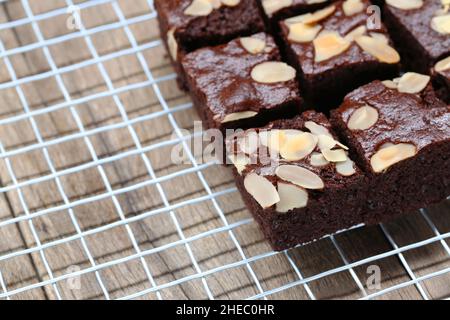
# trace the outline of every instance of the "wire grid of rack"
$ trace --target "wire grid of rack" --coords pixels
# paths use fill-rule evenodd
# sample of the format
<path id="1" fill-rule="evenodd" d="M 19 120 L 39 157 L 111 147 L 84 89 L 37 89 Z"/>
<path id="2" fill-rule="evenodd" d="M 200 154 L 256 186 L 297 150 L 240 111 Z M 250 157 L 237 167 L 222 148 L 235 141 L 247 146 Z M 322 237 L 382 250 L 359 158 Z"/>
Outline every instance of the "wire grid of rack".
<path id="1" fill-rule="evenodd" d="M 0 2 L 0 103 L 0 298 L 8 299 L 294 299 L 347 298 L 376 299 L 380 298 L 443 299 L 450 297 L 449 203 L 415 213 L 389 224 L 372 227 L 359 226 L 313 243 L 282 252 L 272 252 L 240 200 L 228 170 L 213 163 L 203 163 L 188 144 L 197 134 L 191 125 L 197 117 L 188 98 L 176 88 L 175 77 L 159 38 L 152 0 L 132 1 L 12 0 Z M 172 165 L 168 155 L 175 144 L 182 147 L 189 161 L 187 165 Z M 380 283 L 372 283 L 374 265 L 380 273 Z"/>

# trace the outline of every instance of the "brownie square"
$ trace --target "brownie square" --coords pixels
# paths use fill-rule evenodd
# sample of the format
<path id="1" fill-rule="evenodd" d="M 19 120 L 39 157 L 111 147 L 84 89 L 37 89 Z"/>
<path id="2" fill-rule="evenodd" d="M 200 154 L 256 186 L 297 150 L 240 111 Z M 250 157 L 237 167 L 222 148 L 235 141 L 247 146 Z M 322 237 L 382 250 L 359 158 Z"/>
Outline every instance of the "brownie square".
<path id="1" fill-rule="evenodd" d="M 295 78 L 295 69 L 282 62 L 277 48 L 272 37 L 264 33 L 260 33 L 249 37 L 239 38 L 231 41 L 227 44 L 199 49 L 186 55 L 182 60 L 182 65 L 192 99 L 206 127 L 219 129 L 223 131 L 229 128 L 249 128 L 266 124 L 271 120 L 279 118 L 292 117 L 298 114 L 301 106 L 301 101 L 297 82 Z M 270 75 L 275 71 L 275 79 Z"/>
<path id="2" fill-rule="evenodd" d="M 450 103 L 450 56 L 446 58 L 437 62 L 431 71 L 432 76 L 433 84 L 437 93 L 440 98 L 448 104 Z"/>
<path id="3" fill-rule="evenodd" d="M 158 17 L 161 36 L 170 55 L 171 60 L 178 74 L 180 87 L 186 89 L 186 86 L 180 63 L 181 58 L 186 54 L 202 47 L 226 43 L 228 41 L 240 36 L 250 35 L 265 30 L 264 20 L 261 8 L 257 0 L 236 0 L 232 1 L 208 0 L 155 0 L 155 7 L 158 13 Z"/>
<path id="4" fill-rule="evenodd" d="M 308 111 L 293 119 L 276 121 L 263 128 L 247 130 L 227 139 L 227 145 L 231 162 L 235 164 L 234 173 L 237 185 L 248 208 L 258 223 L 274 250 L 283 250 L 301 243 L 306 243 L 323 236 L 361 223 L 367 184 L 364 176 L 347 154 L 344 146 L 338 143 L 329 123 L 323 114 L 312 111 Z"/>
<path id="5" fill-rule="evenodd" d="M 439 27 L 440 33 L 436 29 L 436 22 L 443 21 L 445 16 L 449 17 L 448 5 L 444 6 L 444 1 L 439 0 L 429 1 L 411 1 L 411 6 L 408 8 L 401 6 L 397 0 L 386 1 L 384 8 L 384 16 L 386 24 L 396 45 L 402 56 L 402 61 L 408 69 L 423 73 L 428 73 L 430 68 L 439 60 L 450 55 L 450 34 L 448 28 L 446 32 Z"/>
<path id="6" fill-rule="evenodd" d="M 272 23 L 284 19 L 297 15 L 317 10 L 322 8 L 328 5 L 335 0 L 261 0 L 261 3 L 266 16 Z"/>
<path id="7" fill-rule="evenodd" d="M 297 16 L 280 22 L 284 46 L 289 63 L 297 68 L 306 100 L 316 109 L 327 111 L 339 105 L 346 93 L 375 79 L 385 79 L 394 77 L 397 73 L 399 68 L 399 55 L 392 47 L 386 28 L 382 23 L 376 24 L 369 24 L 371 12 L 366 10 L 371 4 L 366 0 L 347 0 L 333 3 L 332 5 L 311 14 Z"/>
<path id="8" fill-rule="evenodd" d="M 360 88 L 347 95 L 342 105 L 332 113 L 332 124 L 352 151 L 358 164 L 370 179 L 370 186 L 367 198 L 368 207 L 365 213 L 365 221 L 374 224 L 443 200 L 450 194 L 450 108 L 436 97 L 430 83 L 430 77 L 413 73 L 408 73 L 393 81 L 376 81 Z"/>

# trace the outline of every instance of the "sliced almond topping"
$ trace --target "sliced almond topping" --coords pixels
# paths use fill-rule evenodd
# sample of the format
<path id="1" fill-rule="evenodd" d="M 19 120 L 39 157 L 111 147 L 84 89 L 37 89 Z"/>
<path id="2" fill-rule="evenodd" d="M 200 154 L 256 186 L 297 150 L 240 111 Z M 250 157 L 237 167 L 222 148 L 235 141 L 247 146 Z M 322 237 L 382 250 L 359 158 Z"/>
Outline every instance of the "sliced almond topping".
<path id="1" fill-rule="evenodd" d="M 376 32 L 371 32 L 370 35 L 372 38 L 380 39 L 378 40 L 385 42 L 383 43 L 389 44 L 389 39 L 385 34 Z"/>
<path id="2" fill-rule="evenodd" d="M 259 134 L 254 131 L 249 131 L 241 138 L 238 140 L 239 149 L 246 154 L 251 155 L 257 152 L 259 143 Z"/>
<path id="3" fill-rule="evenodd" d="M 275 172 L 278 177 L 284 180 L 295 184 L 301 187 L 308 189 L 324 189 L 324 184 L 321 178 L 316 174 L 304 168 L 298 166 L 292 165 L 282 165 L 277 168 Z"/>
<path id="4" fill-rule="evenodd" d="M 310 25 L 299 22 L 300 23 L 289 24 L 289 33 L 288 38 L 289 40 L 294 42 L 303 43 L 313 41 L 321 29 L 322 27 L 319 25 Z"/>
<path id="5" fill-rule="evenodd" d="M 450 56 L 436 63 L 435 67 L 435 71 L 440 72 L 442 72 L 450 69 Z"/>
<path id="6" fill-rule="evenodd" d="M 343 4 L 343 10 L 346 16 L 350 16 L 363 11 L 364 9 L 364 4 L 360 1 L 362 0 L 346 0 Z"/>
<path id="7" fill-rule="evenodd" d="M 242 112 L 238 112 L 229 114 L 225 116 L 221 123 L 225 123 L 235 121 L 242 119 L 249 118 L 253 117 L 257 115 L 257 112 L 253 111 L 244 111 Z"/>
<path id="8" fill-rule="evenodd" d="M 310 160 L 310 164 L 313 166 L 317 167 L 321 167 L 329 164 L 329 161 L 324 158 L 323 154 L 317 152 L 313 152 L 311 155 Z"/>
<path id="9" fill-rule="evenodd" d="M 423 0 L 386 0 L 386 3 L 396 8 L 404 10 L 408 10 L 421 8 L 423 4 Z"/>
<path id="10" fill-rule="evenodd" d="M 351 159 L 347 158 L 347 160 L 343 162 L 340 162 L 336 163 L 336 170 L 340 175 L 345 176 L 350 176 L 356 173 L 356 170 L 354 166 L 354 162 Z"/>
<path id="11" fill-rule="evenodd" d="M 319 125 L 312 121 L 307 121 L 306 123 L 305 121 L 305 126 L 312 134 L 317 135 L 326 135 L 331 137 L 331 134 L 327 128 L 321 125 Z"/>
<path id="12" fill-rule="evenodd" d="M 315 50 L 315 61 L 319 62 L 327 60 L 342 53 L 347 50 L 351 43 L 340 36 L 337 32 L 333 31 L 325 31 L 320 34 L 313 42 Z"/>
<path id="13" fill-rule="evenodd" d="M 280 201 L 276 205 L 276 211 L 282 213 L 288 212 L 288 211 L 293 209 L 306 207 L 308 202 L 308 195 L 307 191 L 297 186 L 290 184 L 280 182 L 278 185 L 278 190 Z"/>
<path id="14" fill-rule="evenodd" d="M 357 27 L 348 33 L 346 34 L 344 38 L 348 41 L 353 41 L 358 37 L 364 35 L 367 31 L 367 30 L 366 26 L 362 25 L 362 26 Z"/>
<path id="15" fill-rule="evenodd" d="M 379 115 L 378 110 L 370 106 L 365 106 L 361 107 L 354 111 L 349 120 L 347 125 L 350 130 L 365 130 L 373 126 L 378 120 Z"/>
<path id="16" fill-rule="evenodd" d="M 431 25 L 432 29 L 433 29 L 439 33 L 444 34 L 450 34 L 450 14 L 446 14 L 446 15 L 437 16 L 432 18 L 431 21 Z"/>
<path id="17" fill-rule="evenodd" d="M 326 149 L 321 151 L 327 161 L 332 162 L 342 162 L 347 160 L 347 156 L 345 151 L 341 149 L 333 150 Z"/>
<path id="18" fill-rule="evenodd" d="M 221 0 L 207 0 L 212 4 L 214 10 L 215 9 L 219 9 L 222 5 L 222 4 Z"/>
<path id="19" fill-rule="evenodd" d="M 411 144 L 405 143 L 398 144 L 382 148 L 372 156 L 371 161 L 371 165 L 374 171 L 378 173 L 383 171 L 387 169 L 393 165 L 399 162 L 414 156 L 417 152 L 416 146 Z"/>
<path id="20" fill-rule="evenodd" d="M 397 89 L 398 84 L 395 82 L 391 80 L 384 80 L 386 81 L 382 81 L 383 85 L 387 87 L 388 88 L 393 89 Z"/>
<path id="21" fill-rule="evenodd" d="M 240 153 L 238 154 L 229 156 L 229 159 L 236 168 L 239 174 L 241 174 L 248 164 L 250 164 L 251 159 L 245 155 Z"/>
<path id="22" fill-rule="evenodd" d="M 336 141 L 332 137 L 325 135 L 318 135 L 318 144 L 319 148 L 321 151 L 334 148 L 336 145 Z"/>
<path id="23" fill-rule="evenodd" d="M 270 150 L 278 154 L 280 150 L 285 143 L 286 143 L 287 139 L 285 132 L 281 130 L 271 130 L 269 131 L 264 131 L 259 133 L 259 136 L 261 144 L 265 146 Z"/>
<path id="24" fill-rule="evenodd" d="M 244 186 L 248 193 L 264 208 L 270 207 L 280 201 L 280 198 L 276 189 L 274 185 L 267 179 L 255 173 L 251 173 L 245 177 L 244 182 Z"/>
<path id="25" fill-rule="evenodd" d="M 191 4 L 184 10 L 184 14 L 186 15 L 195 16 L 206 16 L 210 14 L 213 10 L 214 8 L 213 3 L 209 0 L 193 0 Z"/>
<path id="26" fill-rule="evenodd" d="M 355 38 L 356 43 L 361 47 L 361 49 L 378 59 L 380 62 L 389 63 L 396 63 L 400 61 L 400 56 L 396 50 L 387 44 L 384 40 L 379 37 L 370 37 L 365 35 Z"/>
<path id="27" fill-rule="evenodd" d="M 176 29 L 174 28 L 173 28 L 167 32 L 167 43 L 169 51 L 170 54 L 173 60 L 177 60 L 178 52 L 178 44 L 175 38 L 174 34 Z"/>
<path id="28" fill-rule="evenodd" d="M 296 70 L 290 66 L 283 62 L 272 61 L 270 62 L 264 62 L 254 67 L 251 73 L 252 79 L 258 82 L 263 83 L 273 83 L 289 81 L 294 79 L 296 75 Z"/>
<path id="29" fill-rule="evenodd" d="M 326 18 L 330 15 L 335 11 L 335 6 L 333 5 L 331 6 L 330 6 L 314 12 L 300 15 L 287 19 L 284 21 L 287 25 L 299 23 L 308 24 L 315 24 Z"/>
<path id="30" fill-rule="evenodd" d="M 260 53 L 264 50 L 266 46 L 266 42 L 263 40 L 258 38 L 250 37 L 242 37 L 240 40 L 241 45 L 243 46 L 245 50 L 252 54 L 256 54 Z"/>
<path id="31" fill-rule="evenodd" d="M 289 161 L 295 161 L 300 160 L 308 156 L 315 148 L 317 144 L 317 140 L 316 136 L 315 136 L 310 133 L 302 132 L 298 134 L 289 137 L 286 143 L 281 147 L 280 151 L 280 155 L 285 159 Z"/>
<path id="32" fill-rule="evenodd" d="M 398 83 L 398 90 L 399 92 L 415 94 L 421 92 L 428 84 L 430 80 L 430 76 L 420 74 L 412 72 L 406 72 L 400 79 Z"/>
<path id="33" fill-rule="evenodd" d="M 270 17 L 276 12 L 283 8 L 290 6 L 293 4 L 293 0 L 262 0 L 262 5 L 264 10 L 266 14 Z"/>
<path id="34" fill-rule="evenodd" d="M 240 2 L 240 0 L 221 0 L 222 4 L 224 4 L 226 6 L 232 6 L 230 7 L 237 6 Z"/>

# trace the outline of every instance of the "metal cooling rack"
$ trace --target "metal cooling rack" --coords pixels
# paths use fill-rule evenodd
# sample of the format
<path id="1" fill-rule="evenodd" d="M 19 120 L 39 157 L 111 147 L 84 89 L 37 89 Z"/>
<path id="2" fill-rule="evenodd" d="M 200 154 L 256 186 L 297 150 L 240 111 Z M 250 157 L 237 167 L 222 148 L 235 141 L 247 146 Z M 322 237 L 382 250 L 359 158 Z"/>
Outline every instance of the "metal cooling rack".
<path id="1" fill-rule="evenodd" d="M 170 105 L 160 88 L 175 79 L 173 72 L 155 77 L 155 68 L 145 52 L 163 46 L 159 38 L 141 42 L 137 41 L 133 26 L 152 21 L 155 28 L 156 13 L 152 1 L 140 1 L 146 10 L 134 15 L 125 14 L 126 1 L 99 0 L 74 3 L 70 0 L 53 2 L 55 7 L 35 14 L 31 0 L 2 1 L 1 5 L 16 5 L 22 8 L 23 16 L 5 20 L 0 25 L 0 33 L 14 31 L 25 26 L 33 35 L 34 41 L 7 48 L 0 35 L 0 57 L 10 78 L 0 83 L 0 97 L 14 90 L 19 104 L 14 112 L 1 110 L 0 128 L 27 122 L 34 136 L 33 143 L 6 146 L 0 136 L 0 160 L 4 174 L 0 194 L 8 199 L 13 194 L 21 210 L 18 214 L 1 216 L 0 230 L 15 227 L 28 230 L 31 238 L 25 246 L 0 253 L 0 299 L 16 299 L 33 290 L 45 290 L 48 298 L 69 299 L 62 287 L 72 280 L 87 276 L 98 285 L 100 293 L 94 298 L 115 299 L 153 298 L 165 299 L 165 290 L 195 282 L 205 298 L 213 299 L 230 297 L 225 294 L 216 294 L 217 289 L 211 289 L 214 276 L 235 269 L 244 269 L 254 293 L 237 296 L 246 299 L 269 299 L 290 290 L 304 290 L 306 298 L 317 299 L 317 293 L 312 284 L 342 273 L 349 273 L 360 299 L 374 299 L 407 287 L 414 287 L 423 299 L 433 298 L 424 285 L 425 281 L 436 279 L 450 272 L 450 266 L 439 267 L 428 273 L 418 275 L 410 265 L 406 256 L 408 252 L 438 244 L 450 260 L 450 249 L 447 243 L 450 233 L 441 233 L 426 211 L 419 212 L 433 235 L 405 245 L 398 245 L 390 229 L 381 224 L 380 229 L 390 247 L 383 252 L 360 259 L 351 259 L 337 237 L 357 230 L 364 231 L 365 226 L 359 226 L 320 241 L 330 241 L 341 260 L 340 265 L 306 275 L 295 253 L 300 247 L 279 253 L 270 251 L 266 245 L 264 251 L 255 253 L 242 244 L 238 231 L 242 227 L 251 225 L 258 230 L 248 213 L 237 219 L 231 219 L 219 200 L 221 196 L 232 195 L 235 199 L 240 197 L 232 184 L 219 190 L 210 185 L 204 171 L 215 167 L 214 163 L 199 164 L 186 142 L 193 135 L 184 135 L 176 115 L 191 110 L 192 104 L 188 102 Z M 386 258 L 396 258 L 406 275 L 401 281 L 378 290 L 369 290 L 356 270 L 364 265 L 374 264 Z M 209 268 L 200 262 L 194 242 L 223 233 L 229 238 L 236 253 L 236 260 Z M 184 249 L 192 269 L 191 273 L 164 281 L 155 276 L 149 256 L 166 252 L 175 248 Z M 177 238 L 149 248 L 142 246 L 133 227 L 156 215 L 165 215 L 173 225 Z M 120 256 L 105 261 L 98 258 L 99 252 L 93 253 L 89 238 L 121 226 L 133 248 Z M 145 179 L 114 189 L 105 167 L 131 157 L 139 157 L 144 163 L 146 174 Z M 164 175 L 157 175 L 147 153 L 181 143 L 192 165 L 187 168 L 181 166 Z M 140 264 L 145 276 L 145 284 L 112 297 L 111 288 L 116 288 L 115 279 L 105 276 L 105 270 L 132 262 Z M 104 90 L 74 96 L 66 86 L 63 76 L 86 67 L 96 67 L 104 82 Z M 201 203 L 208 203 L 212 215 L 221 223 L 195 234 L 186 234 L 178 210 Z M 104 191 L 89 194 L 73 199 L 65 191 L 65 177 L 88 170 L 96 170 L 104 186 Z M 120 121 L 86 127 L 78 107 L 105 98 L 110 98 L 113 104 L 109 107 L 117 109 Z M 82 206 L 98 204 L 110 199 L 118 218 L 114 221 L 101 223 L 91 228 L 82 228 L 76 210 Z M 129 193 L 150 186 L 154 188 L 162 203 L 160 207 L 131 214 L 124 212 L 121 199 Z M 104 64 L 117 59 L 133 59 L 138 60 L 143 77 L 134 83 L 116 86 Z M 50 149 L 75 140 L 83 141 L 92 159 L 64 167 L 56 166 Z M 171 202 L 163 185 L 168 181 L 193 174 L 201 182 L 202 193 L 183 201 Z M 147 112 L 131 117 L 120 95 L 137 90 L 152 90 L 161 109 L 154 112 Z M 56 271 L 48 252 L 76 241 L 87 262 L 81 267 Z M 131 136 L 133 148 L 101 157 L 93 140 L 95 136 L 104 133 L 113 133 L 125 129 Z M 31 105 L 25 88 L 45 79 L 54 79 L 63 99 L 37 108 Z M 65 65 L 58 65 L 50 48 L 73 40 L 83 40 L 92 58 Z M 48 138 L 44 137 L 37 118 L 54 114 L 65 111 L 76 125 L 75 130 L 67 134 Z M 286 281 L 271 285 L 265 283 L 255 265 L 259 262 L 268 263 L 275 257 L 287 262 L 292 276 Z M 164 118 L 175 134 L 153 143 L 143 143 L 135 126 L 144 122 Z M 40 151 L 48 167 L 48 172 L 22 177 L 12 162 L 14 157 L 30 154 Z M 53 182 L 62 201 L 34 209 L 26 202 L 29 187 L 45 188 L 47 182 Z M 73 224 L 74 231 L 70 234 L 58 234 L 50 240 L 41 240 L 38 221 L 43 218 L 63 219 L 62 215 L 68 218 L 67 223 Z M 100 55 L 92 37 L 110 33 L 121 30 L 129 42 L 130 46 Z M 49 38 L 43 36 L 52 19 L 69 16 L 75 8 L 81 17 L 76 29 L 71 32 Z M 40 49 L 49 68 L 19 76 L 14 59 Z M 36 277 L 19 281 L 21 270 L 11 270 L 7 263 L 22 257 L 29 257 L 41 270 Z M 102 10 L 106 7 L 115 15 L 115 20 L 90 27 L 84 26 L 83 11 L 95 9 Z"/>

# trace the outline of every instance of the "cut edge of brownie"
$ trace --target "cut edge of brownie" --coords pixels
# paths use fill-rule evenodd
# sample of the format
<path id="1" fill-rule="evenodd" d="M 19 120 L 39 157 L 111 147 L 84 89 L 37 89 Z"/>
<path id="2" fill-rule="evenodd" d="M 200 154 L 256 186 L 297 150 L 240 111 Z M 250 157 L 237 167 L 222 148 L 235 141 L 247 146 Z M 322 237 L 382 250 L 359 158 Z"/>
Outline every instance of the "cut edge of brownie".
<path id="1" fill-rule="evenodd" d="M 258 0 L 248 0 L 252 3 L 255 10 L 248 10 L 244 8 L 224 6 L 213 10 L 209 15 L 196 17 L 184 27 L 185 31 L 180 34 L 180 29 L 175 29 L 173 36 L 177 44 L 177 57 L 176 59 L 170 54 L 171 50 L 168 44 L 168 35 L 170 28 L 167 21 L 158 14 L 158 20 L 161 38 L 168 53 L 169 58 L 178 76 L 177 82 L 180 89 L 187 91 L 188 87 L 186 81 L 186 77 L 181 66 L 181 59 L 186 54 L 202 47 L 223 44 L 237 37 L 248 36 L 266 29 L 263 12 Z M 234 26 L 234 32 L 225 33 L 223 24 L 229 23 L 230 20 L 235 24 L 241 22 L 242 28 Z M 161 8 L 158 1 L 155 1 L 155 9 L 159 12 Z M 208 35 L 207 30 L 215 30 L 214 34 Z M 238 16 L 239 18 L 230 19 L 230 16 Z M 190 35 L 197 32 L 198 36 Z M 235 11 L 240 8 L 239 12 Z"/>
<path id="2" fill-rule="evenodd" d="M 324 170 L 324 176 L 325 190 L 308 190 L 309 195 L 308 206 L 301 208 L 293 209 L 283 213 L 277 212 L 274 206 L 265 209 L 249 194 L 244 185 L 245 176 L 255 171 L 244 172 L 242 176 L 235 167 L 233 170 L 237 186 L 247 207 L 258 223 L 262 231 L 274 250 L 280 251 L 297 245 L 315 241 L 325 236 L 351 227 L 360 224 L 362 220 L 363 203 L 365 198 L 367 184 L 365 175 L 355 166 L 355 174 L 344 177 L 334 171 L 334 164 L 329 163 Z M 273 121 L 267 126 L 255 130 L 295 129 L 309 131 L 305 126 L 305 121 L 312 121 L 327 128 L 332 135 L 336 137 L 327 119 L 323 114 L 313 111 L 307 111 L 293 119 Z M 266 167 L 261 165 L 257 170 Z"/>
<path id="3" fill-rule="evenodd" d="M 350 149 L 350 153 L 357 164 L 364 172 L 368 179 L 369 186 L 367 198 L 367 206 L 364 212 L 364 223 L 372 225 L 391 220 L 408 213 L 442 201 L 450 194 L 450 137 L 446 140 L 433 143 L 422 148 L 412 157 L 401 161 L 391 166 L 384 173 L 375 173 L 364 156 L 365 152 L 340 115 L 339 109 L 332 110 L 330 120 L 339 137 Z M 446 108 L 444 104 L 436 97 L 431 85 L 429 83 L 420 95 L 425 103 L 435 104 L 439 107 Z M 424 183 L 418 186 L 418 182 Z"/>

